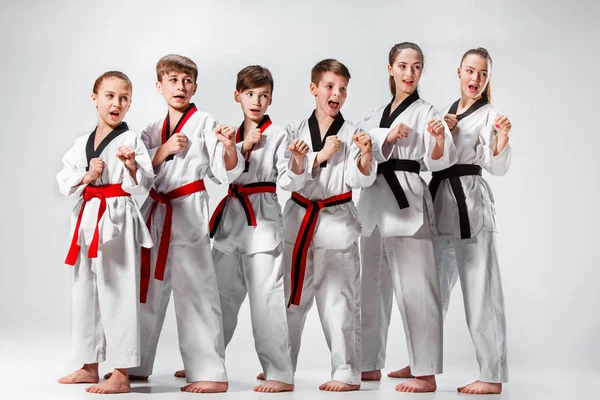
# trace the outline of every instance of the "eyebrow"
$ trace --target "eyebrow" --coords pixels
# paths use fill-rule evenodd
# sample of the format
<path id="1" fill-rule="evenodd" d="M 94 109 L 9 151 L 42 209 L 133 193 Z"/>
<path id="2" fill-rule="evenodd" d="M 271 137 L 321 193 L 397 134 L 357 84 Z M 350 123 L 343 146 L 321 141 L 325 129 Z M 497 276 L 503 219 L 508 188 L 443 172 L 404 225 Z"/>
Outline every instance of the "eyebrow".
<path id="1" fill-rule="evenodd" d="M 467 66 L 467 68 L 476 69 L 476 68 L 471 66 Z M 487 72 L 487 69 L 483 69 L 480 71 L 484 72 L 483 71 Z"/>

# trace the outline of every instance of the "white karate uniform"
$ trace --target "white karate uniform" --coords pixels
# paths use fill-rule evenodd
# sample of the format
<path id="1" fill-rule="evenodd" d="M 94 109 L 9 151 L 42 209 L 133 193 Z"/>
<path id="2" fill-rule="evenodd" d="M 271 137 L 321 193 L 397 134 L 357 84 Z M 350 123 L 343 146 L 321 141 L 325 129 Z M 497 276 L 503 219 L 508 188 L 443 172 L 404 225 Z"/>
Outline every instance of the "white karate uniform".
<path id="1" fill-rule="evenodd" d="M 158 204 L 153 214 L 150 232 L 156 244 L 150 255 L 150 283 L 146 303 L 140 305 L 141 317 L 141 367 L 129 370 L 132 375 L 151 376 L 158 342 L 170 296 L 173 292 L 180 350 L 188 382 L 203 381 L 226 382 L 227 378 L 224 363 L 224 346 L 220 305 L 215 271 L 210 251 L 210 240 L 208 236 L 208 223 L 210 216 L 208 208 L 209 198 L 207 191 L 203 190 L 171 201 L 173 208 L 171 238 L 163 282 L 154 278 L 156 263 L 166 210 L 164 205 Z M 223 156 L 223 147 L 214 134 L 217 123 L 211 115 L 196 110 L 179 130 L 187 136 L 186 148 L 173 156 L 172 160 L 166 160 L 157 167 L 154 188 L 158 193 L 166 193 L 212 174 L 215 180 L 224 183 L 232 182 L 243 170 L 243 158 L 238 152 L 238 163 L 234 169 L 226 171 Z M 142 139 L 146 145 L 152 158 L 163 143 L 162 135 L 164 118 L 150 123 L 142 133 Z M 149 197 L 142 208 L 143 216 L 148 217 L 153 200 Z"/>
<path id="2" fill-rule="evenodd" d="M 292 365 L 289 350 L 289 342 L 284 293 L 282 242 L 282 214 L 276 193 L 257 193 L 247 195 L 255 218 L 256 226 L 249 225 L 246 214 L 240 200 L 234 197 L 227 198 L 219 224 L 215 232 L 212 252 L 215 266 L 223 316 L 223 330 L 226 347 L 230 341 L 236 328 L 238 312 L 248 292 L 250 303 L 252 325 L 256 350 L 266 378 L 292 384 L 293 380 Z M 285 153 L 289 144 L 286 131 L 282 127 L 270 124 L 264 131 L 261 139 L 245 156 L 248 163 L 248 170 L 240 175 L 233 183 L 237 185 L 245 185 L 262 182 L 276 183 L 278 175 L 285 174 L 287 170 L 287 162 Z M 238 150 L 242 149 L 243 139 L 238 131 Z"/>
<path id="3" fill-rule="evenodd" d="M 127 368 L 139 365 L 140 358 L 138 298 L 139 274 L 139 246 L 152 247 L 152 240 L 136 203 L 132 196 L 106 197 L 106 209 L 98 224 L 99 242 L 97 258 L 88 258 L 88 248 L 93 239 L 101 201 L 97 196 L 85 203 L 78 232 L 78 243 L 81 247 L 78 259 L 74 266 L 73 299 L 73 350 L 75 361 L 82 363 L 98 363 L 109 359 L 116 368 Z M 56 175 L 60 192 L 67 197 L 78 197 L 79 200 L 73 210 L 71 221 L 71 231 L 73 235 L 83 202 L 82 194 L 88 185 L 78 185 L 83 179 L 90 159 L 100 157 L 105 163 L 102 173 L 90 186 L 98 186 L 120 184 L 121 189 L 127 193 L 145 195 L 153 184 L 153 173 L 148 152 L 136 133 L 128 130 L 125 123 L 104 139 L 95 151 L 93 147 L 95 132 L 78 138 L 73 146 L 63 157 L 63 169 Z M 123 144 L 135 150 L 138 169 L 136 173 L 137 185 L 124 164 L 116 156 L 118 149 Z"/>
<path id="4" fill-rule="evenodd" d="M 320 319 L 331 354 L 332 379 L 351 384 L 361 384 L 360 289 L 360 262 L 357 242 L 361 232 L 361 228 L 354 202 L 350 202 L 323 208 L 319 213 L 313 238 L 309 245 L 300 305 L 289 305 L 287 314 L 290 336 L 292 361 L 295 370 L 306 316 L 316 299 Z M 286 157 L 289 161 L 287 173 L 279 175 L 279 185 L 288 190 L 297 192 L 305 198 L 313 201 L 322 200 L 371 185 L 376 177 L 376 161 L 372 160 L 370 174 L 365 176 L 359 171 L 360 151 L 352 141 L 358 126 L 343 120 L 340 113 L 329 130 L 328 135 L 334 126 L 342 126 L 337 133 L 342 145 L 323 168 L 320 164 L 314 169 L 313 164 L 322 143 L 314 112 L 311 118 L 287 127 L 290 142 L 297 138 L 306 142 L 310 148 L 305 160 L 304 171 L 298 175 L 293 173 L 290 168 L 293 161 L 290 151 L 286 152 Z M 306 210 L 290 198 L 284 209 L 284 259 L 286 299 L 292 294 L 291 279 L 294 247 Z M 310 127 L 312 118 L 317 127 L 312 137 Z"/>
<path id="5" fill-rule="evenodd" d="M 435 213 L 439 235 L 435 240 L 436 257 L 438 264 L 443 310 L 445 316 L 448 307 L 451 291 L 460 276 L 467 322 L 475 348 L 480 369 L 480 380 L 488 382 L 507 382 L 508 378 L 506 339 L 506 326 L 503 297 L 496 245 L 496 227 L 493 195 L 487 182 L 480 176 L 460 176 L 460 182 L 465 194 L 471 238 L 461 240 L 458 207 L 448 179 L 441 181 L 434 200 Z M 509 143 L 500 154 L 493 156 L 493 151 L 497 138 L 494 134 L 493 122 L 499 114 L 489 103 L 461 119 L 451 132 L 458 155 L 458 164 L 470 164 L 479 165 L 493 175 L 504 175 L 509 169 L 512 153 Z M 444 110 L 444 115 L 448 113 L 449 107 Z"/>
<path id="6" fill-rule="evenodd" d="M 381 370 L 385 364 L 386 344 L 391 314 L 392 299 L 394 290 L 403 322 L 412 374 L 418 376 L 442 373 L 443 341 L 443 327 L 440 294 L 433 245 L 434 222 L 432 200 L 426 183 L 417 173 L 404 171 L 393 171 L 406 196 L 408 207 L 401 209 L 389 184 L 383 174 L 379 174 L 374 184 L 362 190 L 358 204 L 358 209 L 364 229 L 361 240 L 362 290 L 361 304 L 362 308 L 363 371 Z M 419 98 L 416 92 L 406 99 L 390 114 L 390 104 L 377 109 L 358 125 L 370 133 L 373 139 L 374 155 L 378 162 L 393 160 L 411 160 L 418 163 L 422 170 L 434 171 L 444 169 L 456 162 L 456 153 L 447 127 L 443 156 L 436 160 L 430 158 L 437 140 L 427 132 L 427 122 L 441 117 L 432 105 Z M 409 127 L 408 137 L 399 139 L 394 143 L 385 142 L 390 129 L 401 123 Z"/>

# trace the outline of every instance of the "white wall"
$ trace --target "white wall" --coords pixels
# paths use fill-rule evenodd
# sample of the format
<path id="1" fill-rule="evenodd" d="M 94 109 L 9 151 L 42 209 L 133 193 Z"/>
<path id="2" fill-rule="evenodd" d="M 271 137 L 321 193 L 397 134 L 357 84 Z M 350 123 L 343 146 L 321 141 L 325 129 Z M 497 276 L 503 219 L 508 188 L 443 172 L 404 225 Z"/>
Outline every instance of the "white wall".
<path id="1" fill-rule="evenodd" d="M 188 55 L 200 65 L 199 89 L 194 102 L 224 122 L 237 125 L 243 116 L 232 96 L 237 70 L 254 62 L 269 67 L 275 78 L 274 104 L 268 112 L 279 125 L 307 117 L 315 104 L 308 91 L 311 67 L 322 58 L 336 57 L 347 65 L 352 74 L 344 116 L 355 121 L 389 100 L 386 71 L 387 53 L 394 42 L 415 41 L 426 53 L 425 71 L 420 84 L 420 95 L 440 109 L 459 97 L 459 83 L 455 73 L 462 53 L 471 47 L 486 46 L 495 61 L 492 80 L 495 106 L 510 118 L 514 126 L 511 137 L 514 153 L 512 170 L 503 178 L 488 178 L 496 196 L 501 266 L 507 309 L 510 366 L 528 368 L 576 368 L 599 371 L 600 279 L 598 242 L 598 152 L 600 141 L 597 124 L 599 39 L 596 17 L 600 12 L 599 2 L 570 1 L 557 4 L 540 1 L 366 2 L 334 1 L 181 1 L 169 5 L 167 1 L 111 2 L 83 1 L 2 1 L 0 16 L 2 156 L 1 236 L 0 335 L 36 333 L 70 335 L 71 268 L 62 264 L 69 243 L 68 220 L 73 203 L 60 198 L 55 180 L 61 157 L 76 137 L 90 131 L 97 121 L 89 96 L 95 78 L 107 69 L 120 69 L 128 74 L 134 83 L 133 105 L 126 119 L 132 129 L 140 131 L 149 119 L 161 117 L 166 111 L 163 99 L 154 90 L 156 60 L 172 52 Z M 446 370 L 456 365 L 474 368 L 475 360 L 457 287 L 446 323 Z M 402 366 L 407 359 L 399 315 L 395 310 L 387 367 Z M 231 348 L 252 349 L 248 312 L 245 307 Z M 324 341 L 316 317 L 311 315 L 304 342 L 324 350 Z M 304 348 L 299 369 L 314 362 L 327 369 L 328 357 Z M 163 339 L 176 349 L 173 318 Z M 210 185 L 213 208 L 225 189 Z"/>

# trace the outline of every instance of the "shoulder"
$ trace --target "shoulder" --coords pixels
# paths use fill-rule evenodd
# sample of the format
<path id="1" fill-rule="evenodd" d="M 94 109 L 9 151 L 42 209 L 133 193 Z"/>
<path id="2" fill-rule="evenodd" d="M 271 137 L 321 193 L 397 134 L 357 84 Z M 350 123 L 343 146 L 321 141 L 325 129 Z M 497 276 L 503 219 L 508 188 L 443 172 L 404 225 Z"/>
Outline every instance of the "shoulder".
<path id="1" fill-rule="evenodd" d="M 214 129 L 218 123 L 217 122 L 213 115 L 204 111 L 198 110 L 190 117 L 190 121 L 194 121 L 197 125 L 199 127 L 204 130 L 205 129 Z"/>

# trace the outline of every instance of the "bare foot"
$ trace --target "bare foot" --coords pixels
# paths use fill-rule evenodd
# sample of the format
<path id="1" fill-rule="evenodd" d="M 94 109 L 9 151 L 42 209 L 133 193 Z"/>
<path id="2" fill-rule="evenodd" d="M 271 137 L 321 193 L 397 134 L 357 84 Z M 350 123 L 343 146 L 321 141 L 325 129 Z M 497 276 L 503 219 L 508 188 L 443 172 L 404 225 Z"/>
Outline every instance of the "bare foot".
<path id="1" fill-rule="evenodd" d="M 181 378 L 186 378 L 185 370 L 179 370 L 174 373 L 175 378 L 176 377 Z"/>
<path id="2" fill-rule="evenodd" d="M 401 392 L 421 393 L 430 392 L 435 392 L 437 388 L 436 383 L 435 376 L 431 375 L 427 376 L 416 377 L 402 384 L 396 386 L 395 390 Z"/>
<path id="3" fill-rule="evenodd" d="M 380 381 L 382 377 L 382 375 L 381 370 L 375 370 L 371 371 L 368 371 L 362 372 L 361 376 L 361 380 L 366 381 Z"/>
<path id="4" fill-rule="evenodd" d="M 344 391 L 353 391 L 358 390 L 360 389 L 360 385 L 354 385 L 348 384 L 335 380 L 331 380 L 319 386 L 319 389 L 325 391 L 333 391 L 337 392 Z"/>
<path id="5" fill-rule="evenodd" d="M 264 373 L 261 373 L 257 375 L 256 379 L 259 380 L 263 380 L 263 381 L 265 380 L 265 376 Z"/>
<path id="6" fill-rule="evenodd" d="M 147 376 L 141 376 L 129 374 L 129 380 L 132 381 L 147 381 L 149 377 Z M 113 373 L 111 372 L 104 375 L 104 379 L 110 379 Z"/>
<path id="7" fill-rule="evenodd" d="M 63 384 L 91 383 L 99 383 L 98 364 L 85 364 L 82 368 L 68 375 L 58 379 L 58 383 Z"/>
<path id="8" fill-rule="evenodd" d="M 228 382 L 201 381 L 197 381 L 199 382 L 194 382 L 183 387 L 181 387 L 181 391 L 189 392 L 194 393 L 215 393 L 226 392 L 228 389 Z"/>
<path id="9" fill-rule="evenodd" d="M 130 382 L 127 373 L 127 369 L 115 369 L 113 373 L 109 379 L 97 385 L 91 386 L 86 388 L 86 392 L 100 394 L 109 394 L 126 393 L 130 392 Z"/>
<path id="10" fill-rule="evenodd" d="M 466 394 L 500 394 L 502 391 L 502 383 L 493 383 L 485 382 L 477 380 L 477 381 L 463 387 L 457 388 L 458 392 Z"/>
<path id="11" fill-rule="evenodd" d="M 254 391 L 258 392 L 269 393 L 275 393 L 289 391 L 294 391 L 294 384 L 287 384 L 283 382 L 275 380 L 267 380 L 266 382 L 258 386 L 254 387 Z"/>
<path id="12" fill-rule="evenodd" d="M 399 378 L 403 379 L 414 378 L 414 377 L 411 373 L 410 365 L 405 367 L 399 370 L 388 373 L 388 377 L 393 378 Z"/>

